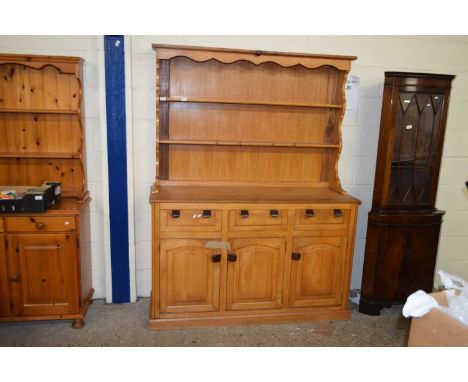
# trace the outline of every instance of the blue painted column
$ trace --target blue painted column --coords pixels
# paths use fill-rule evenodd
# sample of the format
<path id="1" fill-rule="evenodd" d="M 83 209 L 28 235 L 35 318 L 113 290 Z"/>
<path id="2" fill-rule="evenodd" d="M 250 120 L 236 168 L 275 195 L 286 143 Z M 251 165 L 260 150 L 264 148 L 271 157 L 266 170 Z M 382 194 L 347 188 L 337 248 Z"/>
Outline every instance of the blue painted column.
<path id="1" fill-rule="evenodd" d="M 127 176 L 126 125 L 125 100 L 125 72 L 124 49 L 124 36 L 104 36 L 105 60 L 106 104 L 109 193 L 110 228 L 112 280 L 112 299 L 114 303 L 123 303 L 130 302 L 129 246 L 128 209 Z"/>

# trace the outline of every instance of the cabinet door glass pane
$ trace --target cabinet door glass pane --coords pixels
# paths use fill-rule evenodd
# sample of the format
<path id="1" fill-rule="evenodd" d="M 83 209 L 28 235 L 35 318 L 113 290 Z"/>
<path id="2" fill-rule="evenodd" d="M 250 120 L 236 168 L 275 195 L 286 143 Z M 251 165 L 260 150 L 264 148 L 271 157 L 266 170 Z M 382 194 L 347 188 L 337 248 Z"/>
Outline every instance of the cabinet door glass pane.
<path id="1" fill-rule="evenodd" d="M 399 99 L 395 133 L 395 141 L 391 166 L 391 172 L 389 196 L 388 204 L 396 206 L 415 206 L 427 204 L 430 200 L 435 158 L 439 138 L 440 120 L 444 95 L 439 94 L 419 93 L 400 92 Z"/>

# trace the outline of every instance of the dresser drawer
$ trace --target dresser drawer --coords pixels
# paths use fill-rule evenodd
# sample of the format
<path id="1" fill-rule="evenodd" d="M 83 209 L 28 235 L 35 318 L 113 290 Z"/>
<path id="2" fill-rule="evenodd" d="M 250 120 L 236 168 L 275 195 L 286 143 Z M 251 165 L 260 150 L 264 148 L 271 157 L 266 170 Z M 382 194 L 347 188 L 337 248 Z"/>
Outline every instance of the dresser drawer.
<path id="1" fill-rule="evenodd" d="M 255 209 L 247 210 L 238 209 L 229 211 L 229 229 L 234 231 L 237 230 L 250 230 L 253 228 L 259 228 L 269 230 L 282 230 L 287 228 L 287 210 L 267 209 Z"/>
<path id="2" fill-rule="evenodd" d="M 180 210 L 161 210 L 160 219 L 160 227 L 161 231 L 196 231 L 200 232 L 201 231 L 216 232 L 221 231 L 222 211 L 218 210 L 186 210 L 182 209 Z"/>
<path id="3" fill-rule="evenodd" d="M 6 217 L 6 227 L 9 232 L 66 232 L 73 231 L 76 229 L 74 217 L 44 216 L 33 216 L 31 217 Z"/>
<path id="4" fill-rule="evenodd" d="M 318 225 L 328 225 L 326 226 L 335 225 L 343 226 L 348 223 L 349 215 L 349 210 L 339 209 L 297 209 L 295 212 L 294 230 L 312 229 Z"/>
<path id="5" fill-rule="evenodd" d="M 0 233 L 3 233 L 4 231 L 4 223 L 3 218 L 0 218 Z"/>

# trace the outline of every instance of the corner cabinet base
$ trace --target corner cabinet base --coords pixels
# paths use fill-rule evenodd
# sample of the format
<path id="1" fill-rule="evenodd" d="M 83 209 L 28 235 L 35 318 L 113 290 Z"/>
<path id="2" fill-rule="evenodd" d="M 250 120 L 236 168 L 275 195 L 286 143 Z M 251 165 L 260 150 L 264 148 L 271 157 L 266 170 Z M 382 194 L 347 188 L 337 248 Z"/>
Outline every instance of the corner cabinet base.
<path id="1" fill-rule="evenodd" d="M 331 310 L 321 309 L 295 312 L 283 312 L 258 314 L 229 315 L 205 317 L 169 318 L 150 319 L 149 324 L 149 329 L 154 330 L 211 327 L 224 326 L 236 326 L 254 324 L 267 324 L 280 323 L 303 322 L 325 320 L 348 320 L 352 317 L 349 309 Z"/>
<path id="2" fill-rule="evenodd" d="M 418 290 L 423 290 L 429 293 L 433 291 L 433 278 L 436 260 L 440 228 L 444 212 L 437 210 L 423 212 L 417 211 L 380 211 L 372 210 L 369 215 L 367 235 L 359 312 L 370 315 L 379 315 L 382 308 L 404 304 L 408 296 Z"/>

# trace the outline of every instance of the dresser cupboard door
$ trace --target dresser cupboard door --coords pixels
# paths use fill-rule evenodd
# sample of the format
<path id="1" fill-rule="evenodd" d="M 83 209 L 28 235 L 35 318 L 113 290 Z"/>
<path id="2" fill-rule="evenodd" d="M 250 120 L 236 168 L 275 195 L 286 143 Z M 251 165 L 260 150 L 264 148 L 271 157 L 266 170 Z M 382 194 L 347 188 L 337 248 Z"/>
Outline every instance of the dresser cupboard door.
<path id="1" fill-rule="evenodd" d="M 7 266 L 5 246 L 4 235 L 3 233 L 0 233 L 0 317 L 9 317 L 10 307 L 9 294 L 8 281 Z"/>
<path id="2" fill-rule="evenodd" d="M 284 262 L 285 244 L 285 239 L 269 239 L 238 239 L 230 240 L 231 249 L 228 255 L 227 305 L 227 310 L 265 309 L 280 308 L 282 303 L 282 286 Z"/>
<path id="3" fill-rule="evenodd" d="M 8 235 L 8 265 L 9 281 L 11 290 L 13 315 L 20 316 L 35 316 L 59 314 L 73 314 L 79 312 L 78 277 L 78 265 L 76 245 L 76 236 L 72 234 L 19 234 L 15 235 Z"/>
<path id="4" fill-rule="evenodd" d="M 306 307 L 330 305 L 339 305 L 341 302 L 342 284 L 342 280 L 344 273 L 344 261 L 346 250 L 346 237 L 318 237 L 316 238 L 296 238 L 293 242 L 293 252 L 291 256 L 292 261 L 291 268 L 289 307 Z"/>
<path id="5" fill-rule="evenodd" d="M 206 240 L 175 239 L 161 240 L 160 247 L 160 312 L 176 313 L 195 312 L 210 312 L 219 310 L 220 284 L 220 270 L 223 258 L 220 251 L 206 248 Z"/>

